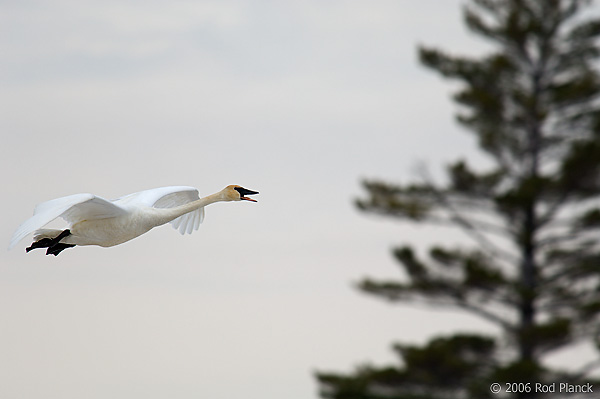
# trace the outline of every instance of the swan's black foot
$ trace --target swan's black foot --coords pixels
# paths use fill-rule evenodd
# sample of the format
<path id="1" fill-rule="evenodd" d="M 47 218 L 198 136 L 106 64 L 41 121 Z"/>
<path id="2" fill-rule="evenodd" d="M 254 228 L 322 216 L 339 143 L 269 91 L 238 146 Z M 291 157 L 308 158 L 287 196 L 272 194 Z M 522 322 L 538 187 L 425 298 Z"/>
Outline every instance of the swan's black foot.
<path id="1" fill-rule="evenodd" d="M 69 228 L 60 233 L 57 237 L 53 238 L 44 238 L 33 243 L 30 247 L 26 248 L 26 252 L 29 252 L 34 249 L 41 248 L 48 248 L 45 255 L 52 255 L 56 256 L 62 251 L 67 248 L 70 248 L 76 246 L 73 244 L 68 244 L 60 243 L 60 239 L 61 240 L 71 234 Z"/>
<path id="2" fill-rule="evenodd" d="M 44 248 L 48 247 L 49 248 L 52 244 L 53 240 L 49 238 L 45 238 L 38 241 L 34 242 L 31 246 L 26 248 L 27 253 L 34 249 L 40 248 Z"/>
<path id="3" fill-rule="evenodd" d="M 56 256 L 62 251 L 65 249 L 70 248 L 75 246 L 75 244 L 67 244 L 59 243 L 47 248 L 46 255 L 50 255 L 51 254 L 55 256 Z"/>

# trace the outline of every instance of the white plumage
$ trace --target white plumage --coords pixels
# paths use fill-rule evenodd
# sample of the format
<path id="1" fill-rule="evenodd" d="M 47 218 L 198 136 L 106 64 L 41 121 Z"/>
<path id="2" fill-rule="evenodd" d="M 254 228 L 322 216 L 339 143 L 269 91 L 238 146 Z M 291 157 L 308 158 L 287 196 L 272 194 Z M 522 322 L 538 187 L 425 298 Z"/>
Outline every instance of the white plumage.
<path id="1" fill-rule="evenodd" d="M 92 194 L 77 194 L 55 199 L 38 204 L 35 208 L 34 215 L 18 227 L 9 243 L 9 250 L 29 234 L 34 232 L 34 243 L 28 250 L 45 247 L 49 248 L 47 254 L 58 255 L 63 249 L 78 245 L 96 245 L 108 247 L 120 244 L 138 236 L 159 225 L 169 223 L 182 234 L 189 234 L 198 229 L 204 218 L 204 207 L 214 202 L 247 200 L 257 202 L 245 196 L 258 193 L 239 186 L 231 185 L 217 193 L 201 198 L 196 188 L 185 186 L 176 186 L 157 188 L 127 195 L 114 200 L 108 200 Z M 67 230 L 40 229 L 58 217 L 64 219 L 68 224 Z"/>

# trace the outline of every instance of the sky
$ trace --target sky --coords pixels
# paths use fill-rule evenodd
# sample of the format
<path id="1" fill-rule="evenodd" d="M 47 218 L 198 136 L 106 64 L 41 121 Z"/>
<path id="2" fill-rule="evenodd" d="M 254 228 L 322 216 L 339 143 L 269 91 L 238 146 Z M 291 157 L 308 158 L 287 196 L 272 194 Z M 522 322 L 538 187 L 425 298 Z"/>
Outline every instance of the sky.
<path id="1" fill-rule="evenodd" d="M 192 185 L 206 196 L 234 183 L 260 192 L 257 203 L 219 203 L 208 206 L 204 223 L 195 234 L 182 236 L 168 225 L 114 248 L 76 247 L 51 258 L 38 250 L 25 255 L 30 236 L 11 251 L 0 251 L 0 398 L 212 398 L 308 399 L 318 397 L 315 371 L 349 372 L 358 365 L 395 363 L 390 347 L 393 342 L 424 343 L 430 336 L 458 331 L 495 331 L 487 324 L 457 312 L 447 312 L 387 304 L 361 294 L 354 285 L 364 277 L 393 279 L 400 276 L 389 251 L 407 242 L 424 249 L 428 243 L 457 239 L 447 230 L 410 226 L 359 212 L 352 203 L 363 194 L 360 181 L 369 177 L 401 182 L 415 180 L 415 166 L 425 162 L 436 176 L 448 162 L 464 155 L 479 161 L 471 136 L 454 123 L 453 85 L 418 65 L 416 48 L 425 43 L 458 53 L 481 54 L 487 47 L 463 29 L 459 0 L 400 0 L 206 1 L 111 0 L 105 1 L 0 1 L 0 136 L 0 175 L 3 181 L 0 240 L 6 243 L 38 202 L 86 191 L 109 199 L 163 185 Z"/>

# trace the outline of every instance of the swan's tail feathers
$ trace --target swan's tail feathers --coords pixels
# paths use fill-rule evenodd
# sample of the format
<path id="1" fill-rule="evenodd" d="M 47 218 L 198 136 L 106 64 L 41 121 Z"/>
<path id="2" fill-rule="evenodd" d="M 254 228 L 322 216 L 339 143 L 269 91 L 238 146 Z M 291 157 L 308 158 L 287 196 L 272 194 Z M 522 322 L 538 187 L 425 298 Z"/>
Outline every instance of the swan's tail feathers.
<path id="1" fill-rule="evenodd" d="M 36 231 L 34 237 L 34 241 L 30 247 L 26 248 L 26 252 L 29 252 L 34 249 L 41 248 L 47 248 L 46 255 L 52 255 L 56 256 L 65 249 L 76 246 L 73 244 L 66 244 L 59 242 L 64 238 L 71 234 L 69 229 L 63 230 L 42 229 Z"/>

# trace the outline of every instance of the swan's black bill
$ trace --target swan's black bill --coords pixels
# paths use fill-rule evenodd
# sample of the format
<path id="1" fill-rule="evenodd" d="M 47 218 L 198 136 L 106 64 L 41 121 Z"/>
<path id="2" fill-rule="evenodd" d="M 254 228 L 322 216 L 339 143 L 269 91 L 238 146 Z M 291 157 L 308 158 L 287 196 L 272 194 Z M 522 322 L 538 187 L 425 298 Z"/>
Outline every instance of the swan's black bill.
<path id="1" fill-rule="evenodd" d="M 249 195 L 252 195 L 259 194 L 259 192 L 246 189 L 242 187 L 235 187 L 235 191 L 236 189 L 240 194 L 241 198 L 239 199 L 244 200 L 245 200 L 253 202 L 257 202 L 257 200 L 250 198 L 246 197 Z"/>

